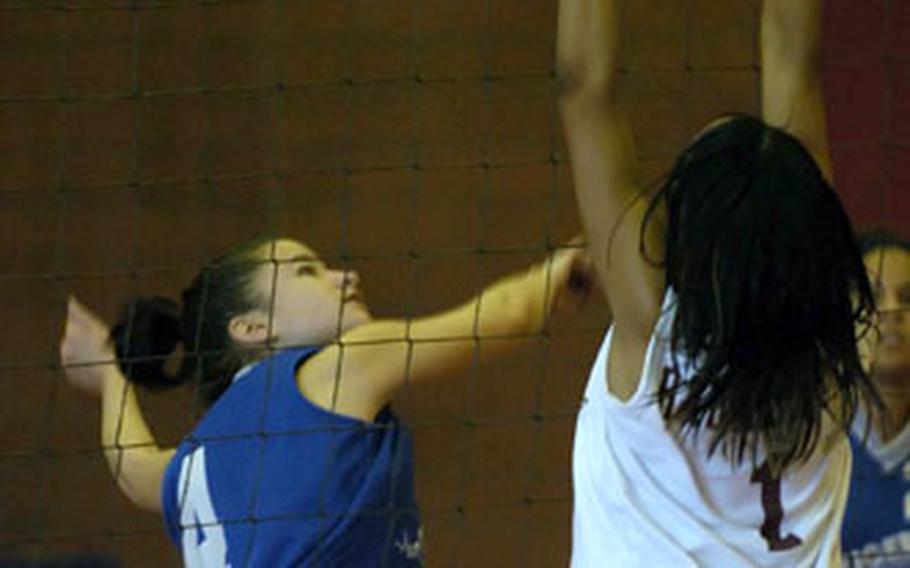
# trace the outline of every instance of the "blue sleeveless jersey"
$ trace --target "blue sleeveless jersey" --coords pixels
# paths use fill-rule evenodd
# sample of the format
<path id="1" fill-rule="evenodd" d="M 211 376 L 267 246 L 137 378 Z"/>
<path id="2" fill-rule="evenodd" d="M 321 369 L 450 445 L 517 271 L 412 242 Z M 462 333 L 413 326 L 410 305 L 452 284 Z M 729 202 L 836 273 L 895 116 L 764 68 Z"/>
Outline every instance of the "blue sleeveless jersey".
<path id="1" fill-rule="evenodd" d="M 181 547 L 186 566 L 276 567 L 293 566 L 413 567 L 421 565 L 419 517 L 413 489 L 413 456 L 409 433 L 387 407 L 370 423 L 335 414 L 312 404 L 298 390 L 295 371 L 315 350 L 281 351 L 242 373 L 206 414 L 190 436 L 182 442 L 165 472 L 162 495 L 164 515 L 170 536 Z"/>
<path id="2" fill-rule="evenodd" d="M 849 566 L 899 566 L 910 567 L 910 430 L 906 430 L 887 444 L 881 444 L 873 433 L 867 444 L 862 441 L 861 428 L 856 428 L 850 438 L 854 458 L 850 488 L 842 534 L 842 543 L 845 553 L 845 563 Z"/>

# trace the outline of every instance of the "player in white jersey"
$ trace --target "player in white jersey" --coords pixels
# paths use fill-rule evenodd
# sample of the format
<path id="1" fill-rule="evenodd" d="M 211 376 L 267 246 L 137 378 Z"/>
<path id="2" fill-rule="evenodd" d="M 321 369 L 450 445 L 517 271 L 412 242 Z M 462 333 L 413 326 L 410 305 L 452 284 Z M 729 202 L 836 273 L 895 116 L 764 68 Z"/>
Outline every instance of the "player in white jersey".
<path id="1" fill-rule="evenodd" d="M 573 566 L 837 566 L 840 562 L 840 536 L 851 456 L 845 433 L 861 397 L 875 392 L 862 368 L 856 342 L 871 321 L 874 308 L 872 293 L 850 223 L 831 185 L 832 178 L 818 60 L 821 30 L 821 0 L 765 0 L 762 10 L 762 117 L 730 116 L 708 125 L 685 150 L 655 196 L 646 199 L 636 178 L 633 142 L 616 92 L 621 0 L 561 0 L 557 46 L 561 107 L 581 215 L 593 260 L 614 318 L 591 373 L 577 424 L 574 454 Z"/>
<path id="2" fill-rule="evenodd" d="M 854 452 L 852 475 L 842 536 L 844 548 L 849 566 L 910 566 L 910 342 L 910 242 L 888 233 L 878 232 L 864 235 L 860 240 L 867 268 L 873 283 L 879 317 L 878 334 L 871 335 L 863 351 L 869 355 L 870 377 L 880 393 L 884 411 L 883 420 L 874 419 L 877 413 L 866 410 L 857 416 L 851 434 L 851 442 Z"/>

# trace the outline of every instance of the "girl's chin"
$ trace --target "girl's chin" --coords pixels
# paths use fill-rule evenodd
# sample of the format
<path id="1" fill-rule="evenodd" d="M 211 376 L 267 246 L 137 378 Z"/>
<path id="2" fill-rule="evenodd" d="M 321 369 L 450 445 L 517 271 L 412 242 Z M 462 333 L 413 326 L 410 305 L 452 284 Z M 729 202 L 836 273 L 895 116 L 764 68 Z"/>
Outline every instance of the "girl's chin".
<path id="1" fill-rule="evenodd" d="M 352 310 L 347 314 L 345 314 L 343 322 L 342 329 L 346 332 L 373 321 L 372 315 L 365 309 L 355 309 L 357 310 Z"/>
<path id="2" fill-rule="evenodd" d="M 371 321 L 373 319 L 368 307 L 361 303 L 357 302 L 352 305 L 349 312 L 351 317 L 358 319 L 365 322 Z"/>

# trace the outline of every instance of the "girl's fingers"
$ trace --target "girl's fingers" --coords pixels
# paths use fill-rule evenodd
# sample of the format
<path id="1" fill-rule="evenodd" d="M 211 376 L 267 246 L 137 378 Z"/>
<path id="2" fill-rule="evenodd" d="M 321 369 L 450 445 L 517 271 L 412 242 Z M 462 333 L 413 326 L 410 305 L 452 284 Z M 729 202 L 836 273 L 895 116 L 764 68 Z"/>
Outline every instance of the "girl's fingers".
<path id="1" fill-rule="evenodd" d="M 68 298 L 67 306 L 69 315 L 79 317 L 84 311 L 82 306 L 78 300 L 72 294 Z"/>
<path id="2" fill-rule="evenodd" d="M 97 322 L 97 318 L 83 305 L 73 298 L 70 312 L 75 318 L 79 322 L 87 324 L 93 324 Z"/>
<path id="3" fill-rule="evenodd" d="M 72 295 L 70 295 L 68 302 L 68 323 L 72 323 L 81 330 L 91 330 L 91 329 L 107 331 L 108 327 L 103 321 Z"/>

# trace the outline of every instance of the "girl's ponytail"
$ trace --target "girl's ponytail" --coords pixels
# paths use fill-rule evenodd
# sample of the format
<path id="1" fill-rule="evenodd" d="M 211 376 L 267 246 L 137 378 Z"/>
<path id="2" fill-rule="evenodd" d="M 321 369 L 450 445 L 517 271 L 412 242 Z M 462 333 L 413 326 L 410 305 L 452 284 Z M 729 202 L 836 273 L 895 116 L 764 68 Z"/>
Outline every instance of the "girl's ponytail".
<path id="1" fill-rule="evenodd" d="M 177 386 L 185 382 L 187 378 L 184 373 L 168 374 L 165 368 L 166 361 L 182 341 L 182 327 L 178 305 L 170 299 L 159 297 L 133 299 L 123 306 L 120 317 L 111 332 L 120 369 L 130 382 L 153 388 L 165 388 Z"/>

